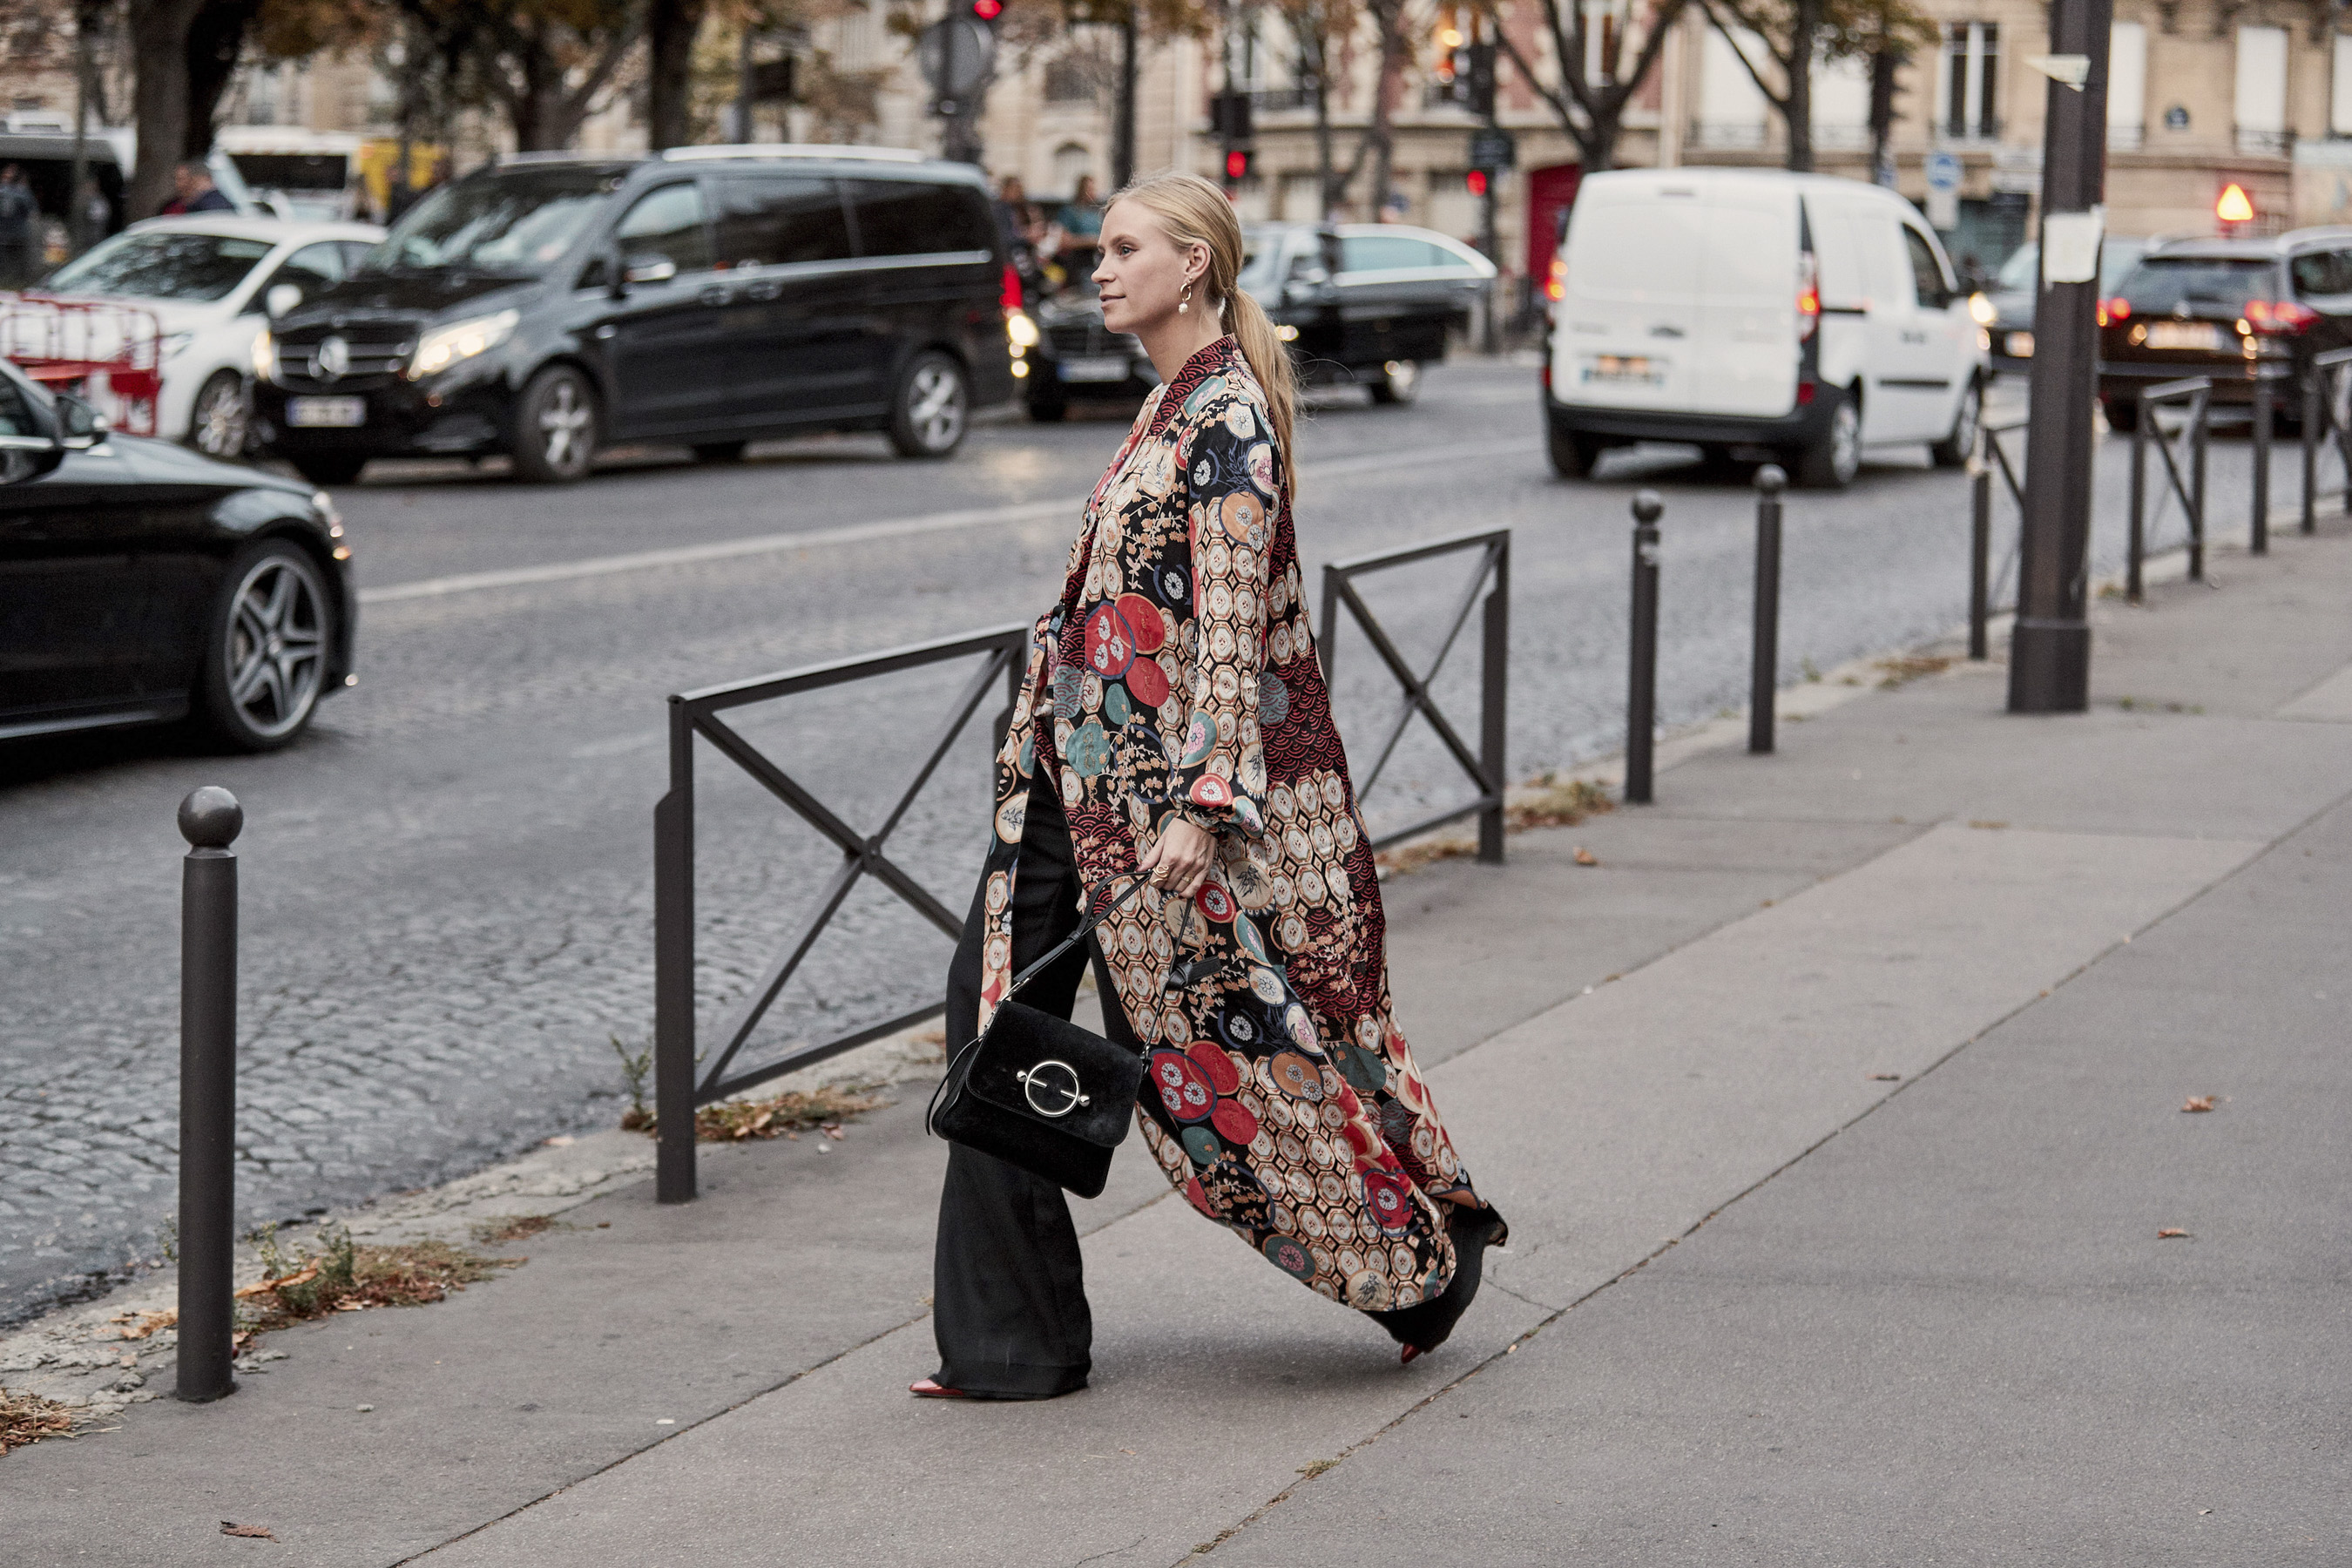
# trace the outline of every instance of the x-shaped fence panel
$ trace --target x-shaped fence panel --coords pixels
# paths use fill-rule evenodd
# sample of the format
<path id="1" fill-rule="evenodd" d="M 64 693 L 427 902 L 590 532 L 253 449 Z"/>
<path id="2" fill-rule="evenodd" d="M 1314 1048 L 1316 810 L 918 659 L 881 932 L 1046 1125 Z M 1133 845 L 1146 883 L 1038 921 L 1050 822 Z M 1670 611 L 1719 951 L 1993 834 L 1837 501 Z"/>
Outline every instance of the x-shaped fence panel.
<path id="1" fill-rule="evenodd" d="M 695 1109 L 912 1026 L 941 1011 L 938 1002 L 804 1046 L 747 1070 L 730 1070 L 761 1021 L 856 886 L 869 876 L 951 939 L 961 934 L 963 916 L 942 904 L 887 852 L 887 842 L 940 764 L 1001 682 L 1005 702 L 995 717 L 995 734 L 1002 739 L 1024 672 L 1030 627 L 1016 625 L 673 696 L 669 711 L 670 786 L 656 809 L 656 1083 L 658 1126 L 657 1198 L 678 1203 L 695 1196 Z M 841 862 L 816 898 L 814 910 L 740 1001 L 723 1027 L 716 1059 L 698 1079 L 694 911 L 695 738 L 698 735 L 840 850 Z M 732 710 L 921 667 L 978 658 L 978 668 L 951 701 L 937 737 L 879 826 L 871 835 L 861 833 L 720 716 Z"/>
<path id="2" fill-rule="evenodd" d="M 1329 563 L 1324 569 L 1319 649 L 1327 687 L 1333 683 L 1339 608 L 1343 604 L 1403 693 L 1401 706 L 1370 768 L 1355 785 L 1360 807 L 1376 787 L 1412 716 L 1421 714 L 1478 791 L 1476 797 L 1371 840 L 1375 850 L 1470 816 L 1480 817 L 1478 858 L 1497 865 L 1505 859 L 1505 753 L 1508 650 L 1509 530 L 1456 535 L 1414 547 Z M 1427 668 L 1416 671 L 1359 594 L 1357 578 L 1464 552 L 1478 552 L 1478 560 Z M 1433 684 L 1483 595 L 1480 746 L 1473 752 L 1432 695 Z"/>
<path id="3" fill-rule="evenodd" d="M 2345 513 L 2352 516 L 2352 348 L 2339 348 L 2315 355 L 2302 391 L 2302 489 L 2301 531 L 2307 534 L 2315 532 L 2319 457 L 2324 447 L 2335 449 L 2343 483 Z"/>
<path id="4" fill-rule="evenodd" d="M 2186 513 L 2189 577 L 2202 580 L 2205 540 L 2209 412 L 2213 383 L 2210 376 L 2193 376 L 2147 386 L 2138 390 L 2132 439 L 2129 525 L 2126 572 L 2126 598 L 2136 604 L 2143 599 L 2143 562 L 2147 550 L 2147 452 L 2151 442 L 2163 458 L 2167 495 L 2178 500 Z M 2167 432 L 2159 422 L 2160 415 L 2177 410 L 2183 416 L 2173 430 Z"/>

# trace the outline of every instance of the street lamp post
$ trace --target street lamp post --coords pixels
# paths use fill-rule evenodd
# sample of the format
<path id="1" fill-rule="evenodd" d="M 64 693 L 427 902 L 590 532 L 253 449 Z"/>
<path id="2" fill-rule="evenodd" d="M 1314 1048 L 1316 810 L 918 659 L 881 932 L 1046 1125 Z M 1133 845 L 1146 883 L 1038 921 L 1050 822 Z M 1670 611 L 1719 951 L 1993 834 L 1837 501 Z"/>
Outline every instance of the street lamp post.
<path id="1" fill-rule="evenodd" d="M 2051 57 L 2032 62 L 2052 78 L 2047 87 L 2040 254 L 2042 275 L 2036 310 L 2017 619 L 2013 629 L 2008 707 L 2012 713 L 2079 712 L 2088 708 L 2090 635 L 2085 613 L 2097 348 L 2095 315 L 2103 195 L 2106 78 L 2113 0 L 2054 0 L 2051 9 Z"/>

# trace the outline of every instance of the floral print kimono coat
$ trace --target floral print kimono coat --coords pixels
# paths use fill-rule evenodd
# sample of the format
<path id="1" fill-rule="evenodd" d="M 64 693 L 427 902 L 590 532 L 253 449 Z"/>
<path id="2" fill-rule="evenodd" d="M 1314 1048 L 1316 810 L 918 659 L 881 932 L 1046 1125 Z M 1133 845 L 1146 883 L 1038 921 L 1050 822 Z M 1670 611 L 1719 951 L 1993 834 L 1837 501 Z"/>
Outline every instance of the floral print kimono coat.
<path id="1" fill-rule="evenodd" d="M 982 1003 L 983 1026 L 1010 983 L 1008 916 L 1028 794 L 1037 768 L 1060 786 L 1078 866 L 1097 908 L 1135 871 L 1139 854 L 1180 814 L 1216 835 L 1217 856 L 1191 904 L 1147 887 L 1097 928 L 1119 1003 L 1149 1057 L 1139 1121 L 1150 1152 L 1193 1205 L 1318 1293 L 1367 1311 L 1408 1307 L 1445 1289 L 1455 1264 L 1440 1200 L 1483 1209 L 1391 1013 L 1379 886 L 1311 637 L 1279 452 L 1263 393 L 1230 336 L 1202 350 L 1147 403 L 1089 504 L 1059 604 L 1037 623 L 1025 684 L 997 763 L 995 834 L 988 863 Z"/>

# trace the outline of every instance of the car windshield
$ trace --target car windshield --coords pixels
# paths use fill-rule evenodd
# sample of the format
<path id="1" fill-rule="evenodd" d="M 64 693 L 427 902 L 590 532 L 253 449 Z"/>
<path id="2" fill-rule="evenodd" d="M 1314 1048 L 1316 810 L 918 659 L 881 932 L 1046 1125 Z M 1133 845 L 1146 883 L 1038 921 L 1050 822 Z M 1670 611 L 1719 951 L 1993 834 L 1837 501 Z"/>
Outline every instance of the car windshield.
<path id="1" fill-rule="evenodd" d="M 230 294 L 275 247 L 267 240 L 200 234 L 152 233 L 120 234 L 58 269 L 42 285 L 48 291 L 184 302 L 215 301 Z"/>
<path id="2" fill-rule="evenodd" d="M 2185 307 L 2238 312 L 2250 299 L 2273 297 L 2277 293 L 2275 264 L 2266 259 L 2187 256 L 2167 257 L 2148 257 L 2125 279 L 2120 291 L 2137 312 L 2164 312 Z"/>
<path id="3" fill-rule="evenodd" d="M 360 270 L 374 272 L 442 269 L 531 275 L 564 257 L 622 176 L 609 169 L 574 166 L 508 172 L 473 177 L 436 191 L 402 217 L 383 241 L 369 253 Z"/>

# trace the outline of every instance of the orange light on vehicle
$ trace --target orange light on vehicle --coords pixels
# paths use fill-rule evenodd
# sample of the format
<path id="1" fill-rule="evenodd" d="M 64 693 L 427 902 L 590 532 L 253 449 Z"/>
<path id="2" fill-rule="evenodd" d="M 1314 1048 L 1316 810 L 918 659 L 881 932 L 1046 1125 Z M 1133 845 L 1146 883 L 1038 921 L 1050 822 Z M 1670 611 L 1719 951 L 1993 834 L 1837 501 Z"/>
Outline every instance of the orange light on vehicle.
<path id="1" fill-rule="evenodd" d="M 2251 300 L 2245 303 L 2244 319 L 2254 333 L 2291 334 L 2302 331 L 2315 324 L 2319 319 L 2316 310 L 2297 301 L 2272 301 Z"/>
<path id="2" fill-rule="evenodd" d="M 2104 327 L 2112 323 L 2129 320 L 2131 313 L 2131 306 L 2126 299 L 2120 297 L 2099 300 L 2096 304 L 2097 325 Z"/>
<path id="3" fill-rule="evenodd" d="M 1800 342 L 1810 340 L 1817 328 L 1822 309 L 1817 279 L 1817 265 L 1813 252 L 1801 252 L 1796 304 Z"/>
<path id="4" fill-rule="evenodd" d="M 1548 300 L 1557 302 L 1564 299 L 1567 267 L 1564 256 L 1556 253 L 1549 261 L 1543 292 Z"/>
<path id="5" fill-rule="evenodd" d="M 2215 211 L 2218 220 L 2226 223 L 2242 223 L 2252 220 L 2256 213 L 2248 195 L 2241 184 L 2233 182 L 2227 184 L 2217 201 Z"/>

